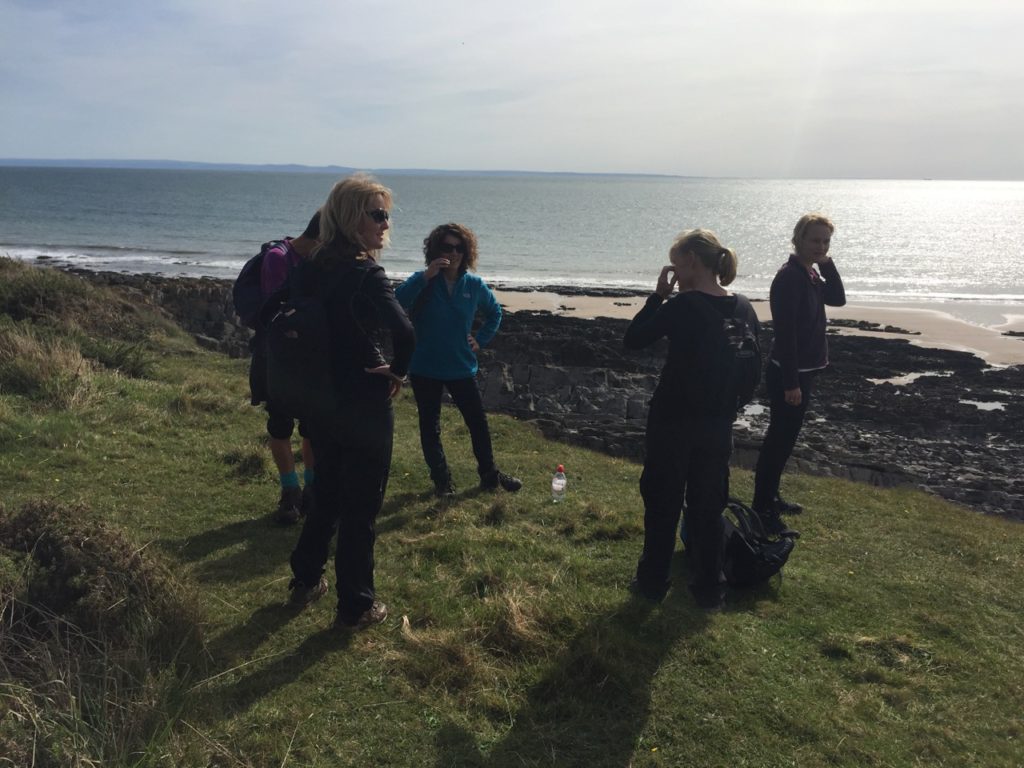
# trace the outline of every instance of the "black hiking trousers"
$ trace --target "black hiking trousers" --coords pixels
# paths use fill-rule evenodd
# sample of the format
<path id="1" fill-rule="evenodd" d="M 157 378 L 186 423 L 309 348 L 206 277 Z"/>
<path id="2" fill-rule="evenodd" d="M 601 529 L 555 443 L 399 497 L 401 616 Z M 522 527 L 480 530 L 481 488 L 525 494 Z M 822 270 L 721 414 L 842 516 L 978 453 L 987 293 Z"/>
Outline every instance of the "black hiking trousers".
<path id="1" fill-rule="evenodd" d="M 375 522 L 386 492 L 392 455 L 394 416 L 390 400 L 386 398 L 370 400 L 352 400 L 344 403 L 334 425 L 313 424 L 310 429 L 313 451 L 317 458 L 317 476 L 314 486 L 316 505 L 306 518 L 297 544 L 290 559 L 294 576 L 306 585 L 314 585 L 323 573 L 329 556 L 330 542 L 337 530 L 338 538 L 335 560 L 335 570 L 339 620 L 353 625 L 375 600 L 374 571 Z"/>
<path id="2" fill-rule="evenodd" d="M 724 580 L 722 576 L 723 548 L 723 511 L 728 498 L 729 463 L 732 447 L 732 417 L 726 415 L 704 420 L 676 413 L 660 405 L 657 398 L 651 402 L 646 433 L 646 459 L 640 481 L 640 489 L 644 504 L 644 548 L 637 567 L 636 579 L 642 593 L 652 597 L 664 596 L 671 584 L 670 571 L 680 514 L 685 501 L 685 520 L 688 538 L 686 547 L 690 565 L 690 589 L 699 605 L 717 605 L 724 594 Z"/>
<path id="3" fill-rule="evenodd" d="M 418 412 L 419 430 L 422 451 L 434 485 L 446 483 L 449 478 L 449 469 L 441 438 L 441 411 L 443 390 L 447 389 L 454 403 L 460 412 L 468 429 L 479 476 L 483 477 L 495 469 L 491 437 L 480 391 L 475 377 L 453 380 L 440 380 L 412 374 L 410 378 Z"/>
<path id="4" fill-rule="evenodd" d="M 755 472 L 754 495 L 752 507 L 760 513 L 768 513 L 773 507 L 774 498 L 778 497 L 782 473 L 799 436 L 812 395 L 814 382 L 819 371 L 802 372 L 797 375 L 801 392 L 801 403 L 796 407 L 785 402 L 781 368 L 769 360 L 766 371 L 765 382 L 770 404 L 770 419 L 759 454 Z"/>

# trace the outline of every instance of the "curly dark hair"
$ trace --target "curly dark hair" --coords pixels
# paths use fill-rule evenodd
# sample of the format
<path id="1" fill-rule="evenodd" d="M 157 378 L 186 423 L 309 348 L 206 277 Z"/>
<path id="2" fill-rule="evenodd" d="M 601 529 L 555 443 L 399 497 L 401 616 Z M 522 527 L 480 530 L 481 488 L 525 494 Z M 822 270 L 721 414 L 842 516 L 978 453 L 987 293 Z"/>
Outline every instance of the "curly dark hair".
<path id="1" fill-rule="evenodd" d="M 466 226 L 450 222 L 436 227 L 423 241 L 423 251 L 427 265 L 440 254 L 440 246 L 445 236 L 451 235 L 460 239 L 466 251 L 459 268 L 460 276 L 468 270 L 475 270 L 478 257 L 477 239 L 473 231 Z"/>

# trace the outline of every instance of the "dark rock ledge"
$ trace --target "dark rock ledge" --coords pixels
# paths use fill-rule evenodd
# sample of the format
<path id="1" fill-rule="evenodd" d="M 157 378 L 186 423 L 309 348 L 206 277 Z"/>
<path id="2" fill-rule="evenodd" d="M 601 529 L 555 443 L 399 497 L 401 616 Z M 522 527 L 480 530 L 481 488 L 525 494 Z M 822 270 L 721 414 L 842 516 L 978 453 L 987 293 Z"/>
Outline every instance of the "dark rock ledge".
<path id="1" fill-rule="evenodd" d="M 1024 367 L 991 368 L 970 353 L 919 348 L 905 340 L 830 334 L 831 368 L 818 379 L 817 391 L 789 468 L 884 486 L 914 485 L 983 512 L 1024 519 Z M 481 353 L 481 384 L 487 408 L 537 422 L 546 435 L 614 455 L 642 459 L 647 403 L 664 360 L 665 342 L 638 353 L 624 351 L 621 340 L 628 321 L 605 318 L 586 320 L 536 312 L 508 313 L 492 346 Z M 153 300 L 204 345 L 234 356 L 246 356 L 248 333 L 232 314 L 229 281 L 83 272 L 82 276 Z M 752 468 L 768 417 L 765 406 L 756 401 L 737 423 L 734 463 Z M 762 340 L 763 350 L 770 347 L 771 327 L 767 323 Z M 874 383 L 893 378 L 896 383 Z"/>

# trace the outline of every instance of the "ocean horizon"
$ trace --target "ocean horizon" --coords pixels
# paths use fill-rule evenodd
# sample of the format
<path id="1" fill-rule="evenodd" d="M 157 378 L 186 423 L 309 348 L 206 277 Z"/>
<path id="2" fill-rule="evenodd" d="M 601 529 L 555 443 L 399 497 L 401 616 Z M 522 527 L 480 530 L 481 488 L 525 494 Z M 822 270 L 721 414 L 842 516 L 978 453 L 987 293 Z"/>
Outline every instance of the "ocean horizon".
<path id="1" fill-rule="evenodd" d="M 491 284 L 514 288 L 650 290 L 678 232 L 695 227 L 711 228 L 739 257 L 739 276 L 731 288 L 754 298 L 765 298 L 774 273 L 787 258 L 792 227 L 803 212 L 821 211 L 837 224 L 831 252 L 841 270 L 850 302 L 960 307 L 971 303 L 1005 307 L 1008 314 L 1024 314 L 1024 182 L 1000 181 L 733 179 L 635 175 L 447 172 L 376 173 L 396 193 L 391 245 L 381 259 L 390 276 L 400 278 L 422 267 L 422 240 L 434 225 L 454 220 L 473 228 L 480 241 L 479 273 Z M 0 170 L 0 253 L 20 260 L 95 270 L 232 279 L 263 241 L 298 234 L 342 173 L 300 171 L 2 166 Z"/>

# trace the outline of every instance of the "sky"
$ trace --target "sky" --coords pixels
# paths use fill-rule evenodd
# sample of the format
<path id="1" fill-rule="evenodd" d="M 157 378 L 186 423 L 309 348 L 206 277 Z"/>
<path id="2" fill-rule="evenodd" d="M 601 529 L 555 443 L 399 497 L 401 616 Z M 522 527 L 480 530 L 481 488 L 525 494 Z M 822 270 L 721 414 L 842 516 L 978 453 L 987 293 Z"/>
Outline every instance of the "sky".
<path id="1" fill-rule="evenodd" d="M 0 158 L 153 159 L 212 162 L 330 164 L 368 169 L 525 170 L 739 177 L 1024 179 L 1024 0 L 515 0 L 390 0 L 0 0 Z"/>

